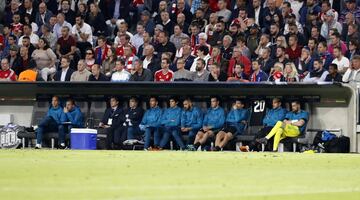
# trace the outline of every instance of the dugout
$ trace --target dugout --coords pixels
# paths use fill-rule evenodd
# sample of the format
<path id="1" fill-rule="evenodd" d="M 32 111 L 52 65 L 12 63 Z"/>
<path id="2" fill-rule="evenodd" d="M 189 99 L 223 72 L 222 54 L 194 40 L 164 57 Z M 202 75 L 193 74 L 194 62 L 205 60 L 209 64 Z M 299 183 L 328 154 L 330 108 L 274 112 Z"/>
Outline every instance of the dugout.
<path id="1" fill-rule="evenodd" d="M 68 83 L 50 82 L 36 83 L 2 82 L 0 88 L 0 115 L 11 115 L 14 123 L 24 126 L 30 126 L 32 117 L 36 103 L 49 101 L 51 95 L 58 95 L 64 98 L 72 96 L 77 102 L 81 102 L 82 106 L 87 110 L 82 112 L 91 115 L 91 105 L 97 103 L 103 105 L 97 108 L 97 112 L 100 112 L 108 96 L 116 95 L 124 99 L 134 95 L 142 97 L 157 96 L 162 100 L 166 99 L 170 96 L 190 96 L 194 98 L 197 104 L 204 108 L 209 97 L 215 95 L 220 96 L 223 101 L 223 106 L 228 107 L 229 101 L 237 98 L 244 99 L 248 104 L 252 104 L 258 101 L 258 109 L 264 108 L 262 104 L 265 101 L 265 108 L 271 98 L 278 97 L 282 98 L 286 102 L 296 99 L 300 100 L 306 110 L 310 112 L 310 120 L 308 124 L 308 129 L 339 129 L 345 136 L 349 136 L 351 140 L 351 152 L 360 152 L 360 135 L 356 132 L 360 132 L 359 91 L 359 86 L 355 85 L 339 84 L 311 84 L 299 83 L 295 84 L 255 83 L 158 83 L 94 83 L 90 82 L 82 83 Z"/>

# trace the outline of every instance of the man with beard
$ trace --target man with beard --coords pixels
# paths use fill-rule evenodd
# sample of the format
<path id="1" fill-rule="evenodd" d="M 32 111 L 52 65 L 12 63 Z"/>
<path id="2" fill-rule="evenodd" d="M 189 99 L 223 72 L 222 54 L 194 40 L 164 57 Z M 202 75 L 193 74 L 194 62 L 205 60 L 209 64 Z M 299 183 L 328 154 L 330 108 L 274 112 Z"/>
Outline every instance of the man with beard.
<path id="1" fill-rule="evenodd" d="M 304 78 L 304 82 L 313 83 L 315 83 L 325 81 L 326 76 L 330 73 L 324 69 L 323 68 L 323 64 L 322 60 L 319 59 L 314 61 L 314 66 L 313 64 L 314 70 L 312 72 L 308 73 L 308 75 Z"/>

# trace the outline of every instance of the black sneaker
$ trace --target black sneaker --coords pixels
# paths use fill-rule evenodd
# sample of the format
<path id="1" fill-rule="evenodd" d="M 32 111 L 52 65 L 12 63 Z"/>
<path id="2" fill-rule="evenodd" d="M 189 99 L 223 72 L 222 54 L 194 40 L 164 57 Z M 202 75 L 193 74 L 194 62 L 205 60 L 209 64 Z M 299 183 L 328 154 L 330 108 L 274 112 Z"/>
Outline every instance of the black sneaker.
<path id="1" fill-rule="evenodd" d="M 59 145 L 58 149 L 67 149 L 67 147 L 65 145 L 63 146 L 64 145 Z"/>
<path id="2" fill-rule="evenodd" d="M 256 141 L 262 144 L 266 145 L 268 141 L 268 139 L 264 137 L 264 138 L 257 139 Z"/>

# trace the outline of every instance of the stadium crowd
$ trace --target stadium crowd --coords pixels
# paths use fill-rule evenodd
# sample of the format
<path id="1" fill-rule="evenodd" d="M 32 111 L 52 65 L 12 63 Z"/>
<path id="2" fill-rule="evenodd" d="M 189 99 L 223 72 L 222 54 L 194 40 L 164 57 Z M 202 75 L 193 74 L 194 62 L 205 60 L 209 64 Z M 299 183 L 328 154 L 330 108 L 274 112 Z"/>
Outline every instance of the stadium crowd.
<path id="1" fill-rule="evenodd" d="M 342 82 L 360 82 L 360 54 L 359 30 L 360 22 L 360 8 L 355 0 L 132 0 L 5 0 L 0 3 L 1 22 L 0 47 L 1 68 L 0 80 L 5 81 L 110 81 L 114 82 L 137 81 L 208 81 L 257 82 L 269 81 L 276 82 L 307 82 L 314 83 L 319 81 Z"/>

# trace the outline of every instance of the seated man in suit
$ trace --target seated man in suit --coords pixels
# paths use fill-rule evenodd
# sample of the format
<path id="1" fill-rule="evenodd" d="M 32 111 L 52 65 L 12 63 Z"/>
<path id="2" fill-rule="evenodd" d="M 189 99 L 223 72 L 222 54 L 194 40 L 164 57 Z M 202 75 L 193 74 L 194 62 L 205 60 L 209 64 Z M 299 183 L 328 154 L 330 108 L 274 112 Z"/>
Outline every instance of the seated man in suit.
<path id="1" fill-rule="evenodd" d="M 107 108 L 105 112 L 102 120 L 99 125 L 99 127 L 104 128 L 106 128 L 107 138 L 107 149 L 111 149 L 118 148 L 119 145 L 121 145 L 122 141 L 126 140 L 125 136 L 127 135 L 123 136 L 124 129 L 123 124 L 125 122 L 125 118 L 123 109 L 119 106 L 119 99 L 116 97 L 111 97 L 110 100 L 110 108 Z"/>
<path id="2" fill-rule="evenodd" d="M 131 97 L 129 101 L 129 107 L 125 112 L 125 121 L 124 125 L 128 128 L 126 128 L 127 134 L 127 139 L 130 140 L 136 139 L 140 140 L 143 132 L 140 130 L 139 125 L 141 123 L 144 112 L 144 110 L 140 107 L 138 106 L 139 102 L 139 99 L 136 97 Z"/>
<path id="3" fill-rule="evenodd" d="M 61 59 L 61 63 L 60 65 L 61 69 L 56 72 L 54 76 L 54 81 L 59 81 L 63 82 L 68 81 L 66 82 L 70 81 L 72 73 L 74 72 L 74 70 L 70 68 L 70 62 L 71 62 L 70 58 L 66 57 L 62 57 Z"/>

